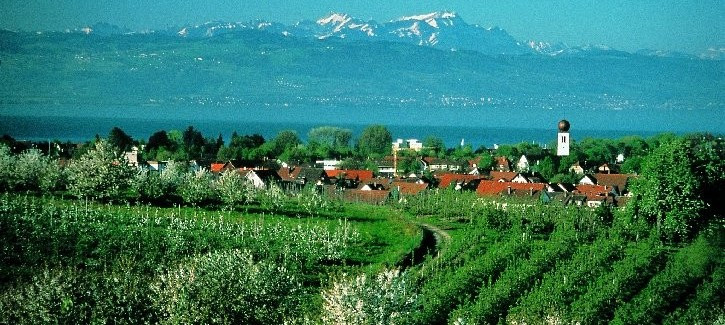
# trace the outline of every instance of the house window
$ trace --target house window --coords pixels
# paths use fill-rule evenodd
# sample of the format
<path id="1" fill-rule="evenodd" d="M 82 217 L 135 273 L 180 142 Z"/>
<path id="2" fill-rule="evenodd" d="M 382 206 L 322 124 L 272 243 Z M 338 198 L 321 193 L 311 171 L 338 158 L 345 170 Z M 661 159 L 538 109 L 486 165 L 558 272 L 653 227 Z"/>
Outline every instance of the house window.
<path id="1" fill-rule="evenodd" d="M 566 136 L 562 136 L 561 141 L 563 142 L 561 143 L 566 143 Z"/>

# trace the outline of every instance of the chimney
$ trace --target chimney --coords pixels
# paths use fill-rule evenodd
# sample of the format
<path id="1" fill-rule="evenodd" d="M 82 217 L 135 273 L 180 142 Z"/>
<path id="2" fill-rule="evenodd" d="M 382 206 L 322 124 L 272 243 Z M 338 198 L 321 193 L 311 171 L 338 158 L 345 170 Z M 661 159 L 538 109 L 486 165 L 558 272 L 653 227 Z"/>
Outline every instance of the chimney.
<path id="1" fill-rule="evenodd" d="M 507 193 L 509 196 L 512 192 L 512 190 L 511 186 L 507 186 Z"/>
<path id="2" fill-rule="evenodd" d="M 529 195 L 532 196 L 533 196 L 533 187 L 530 187 L 529 191 Z"/>

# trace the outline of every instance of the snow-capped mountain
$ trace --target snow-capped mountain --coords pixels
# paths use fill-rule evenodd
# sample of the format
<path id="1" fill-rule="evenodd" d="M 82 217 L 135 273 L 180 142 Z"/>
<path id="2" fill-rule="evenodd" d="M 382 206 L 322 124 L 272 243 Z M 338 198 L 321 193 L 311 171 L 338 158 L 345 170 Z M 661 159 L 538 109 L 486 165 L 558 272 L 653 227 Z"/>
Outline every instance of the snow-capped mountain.
<path id="1" fill-rule="evenodd" d="M 315 36 L 319 38 L 337 37 L 342 38 L 368 38 L 392 42 L 400 42 L 425 46 L 446 50 L 471 50 L 491 55 L 531 53 L 530 49 L 522 45 L 502 29 L 496 28 L 484 28 L 477 25 L 468 25 L 460 16 L 453 12 L 435 12 L 427 14 L 403 17 L 383 24 L 379 24 L 373 21 L 364 21 L 356 19 L 344 14 L 334 13 L 317 21 L 318 25 L 325 27 L 322 32 Z"/>
<path id="2" fill-rule="evenodd" d="M 124 28 L 106 23 L 97 23 L 95 24 L 78 28 L 72 31 L 73 32 L 81 33 L 89 35 L 94 35 L 101 36 L 105 37 L 115 35 L 124 35 L 134 33 L 130 29 Z"/>
<path id="3" fill-rule="evenodd" d="M 379 27 L 377 23 L 373 21 L 366 22 L 349 16 L 345 14 L 334 13 L 326 17 L 321 18 L 316 21 L 316 25 L 319 26 L 318 33 L 314 36 L 318 38 L 337 37 L 341 38 L 362 39 L 379 36 L 377 34 Z"/>
<path id="4" fill-rule="evenodd" d="M 424 14 L 401 17 L 384 23 L 356 18 L 344 13 L 331 13 L 314 21 L 305 20 L 289 25 L 262 20 L 246 22 L 232 22 L 214 21 L 196 25 L 191 25 L 168 29 L 159 33 L 171 36 L 187 38 L 207 38 L 221 35 L 246 31 L 260 31 L 272 34 L 303 39 L 335 39 L 343 41 L 382 41 L 396 43 L 404 43 L 450 51 L 461 50 L 474 51 L 493 56 L 508 55 L 538 54 L 553 57 L 612 56 L 620 57 L 631 55 L 688 59 L 698 59 L 721 60 L 725 58 L 725 48 L 713 48 L 697 56 L 670 51 L 642 50 L 632 53 L 621 51 L 602 45 L 569 46 L 563 43 L 550 43 L 532 40 L 520 43 L 504 30 L 497 27 L 484 27 L 466 22 L 456 12 L 442 11 Z M 72 32 L 107 36 L 133 33 L 130 30 L 107 24 L 97 24 L 77 29 Z"/>
<path id="5" fill-rule="evenodd" d="M 368 40 L 406 43 L 446 50 L 471 50 L 490 55 L 514 55 L 532 53 L 531 49 L 517 41 L 501 28 L 488 28 L 468 24 L 454 12 L 435 12 L 427 14 L 403 17 L 381 24 L 375 21 L 365 21 L 343 13 L 332 13 L 315 21 L 304 20 L 288 26 L 282 24 L 259 21 L 246 23 L 210 22 L 201 25 L 187 26 L 165 32 L 188 38 L 200 38 L 217 36 L 222 34 L 246 30 L 263 30 L 271 33 L 302 38 L 356 40 Z"/>

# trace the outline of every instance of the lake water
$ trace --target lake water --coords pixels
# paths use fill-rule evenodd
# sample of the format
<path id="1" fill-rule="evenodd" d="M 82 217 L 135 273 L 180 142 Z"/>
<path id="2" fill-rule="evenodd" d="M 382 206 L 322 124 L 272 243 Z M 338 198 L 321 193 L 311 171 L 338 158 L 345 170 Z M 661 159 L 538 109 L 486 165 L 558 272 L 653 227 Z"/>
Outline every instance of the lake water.
<path id="1" fill-rule="evenodd" d="M 648 136 L 663 132 L 687 133 L 698 132 L 725 133 L 725 109 L 678 110 L 674 109 L 636 109 L 616 110 L 594 109 L 521 109 L 499 108 L 423 108 L 418 109 L 319 107 L 262 107 L 258 108 L 208 107 L 103 107 L 55 105 L 2 105 L 0 109 L 0 134 L 8 134 L 17 139 L 40 141 L 52 139 L 75 141 L 86 141 L 98 134 L 104 137 L 116 125 L 136 139 L 147 138 L 155 131 L 177 129 L 182 130 L 191 125 L 208 137 L 220 134 L 227 139 L 234 130 L 241 134 L 259 133 L 269 140 L 280 130 L 295 129 L 303 139 L 311 128 L 328 125 L 350 128 L 356 136 L 369 124 L 384 124 L 390 129 L 394 138 L 424 138 L 429 135 L 440 136 L 449 147 L 458 144 L 463 140 L 474 147 L 525 141 L 548 144 L 556 139 L 557 121 L 567 119 L 572 123 L 571 133 L 573 138 L 596 137 L 615 138 L 628 135 Z"/>

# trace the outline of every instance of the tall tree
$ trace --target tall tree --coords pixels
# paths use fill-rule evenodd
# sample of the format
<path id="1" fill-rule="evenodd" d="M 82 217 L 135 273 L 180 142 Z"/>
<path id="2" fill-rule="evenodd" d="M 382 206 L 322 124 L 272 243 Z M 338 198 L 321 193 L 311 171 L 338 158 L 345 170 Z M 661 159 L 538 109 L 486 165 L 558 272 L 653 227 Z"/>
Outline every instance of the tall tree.
<path id="1" fill-rule="evenodd" d="M 166 131 L 162 130 L 154 133 L 150 136 L 146 148 L 148 150 L 158 149 L 162 147 L 168 149 L 173 149 L 173 142 L 169 138 Z"/>
<path id="2" fill-rule="evenodd" d="M 428 135 L 423 141 L 423 146 L 424 148 L 421 153 L 425 156 L 437 156 L 441 155 L 446 152 L 446 147 L 442 139 L 438 137 Z"/>
<path id="3" fill-rule="evenodd" d="M 109 133 L 108 139 L 108 143 L 112 146 L 118 150 L 122 152 L 129 151 L 133 145 L 133 141 L 132 137 L 125 133 L 122 129 L 118 127 L 113 127 Z"/>
<path id="4" fill-rule="evenodd" d="M 193 126 L 189 126 L 183 133 L 182 138 L 184 148 L 187 154 L 187 159 L 192 159 L 200 157 L 204 146 L 205 142 L 203 135 L 199 131 L 195 130 Z"/>
<path id="5" fill-rule="evenodd" d="M 286 150 L 291 149 L 298 146 L 301 142 L 295 130 L 284 130 L 279 132 L 273 140 L 269 143 L 268 152 L 271 157 L 278 157 Z"/>
<path id="6" fill-rule="evenodd" d="M 337 149 L 339 147 L 349 147 L 350 141 L 352 137 L 352 130 L 329 126 L 324 126 L 312 129 L 308 133 L 308 143 L 316 143 L 321 145 L 325 145 L 333 149 Z"/>
<path id="7" fill-rule="evenodd" d="M 380 157 L 391 153 L 392 147 L 392 136 L 389 130 L 384 125 L 371 125 L 364 129 L 358 142 L 358 147 L 359 153 L 365 156 L 375 156 Z"/>
<path id="8" fill-rule="evenodd" d="M 701 194 L 701 182 L 693 171 L 692 160 L 695 156 L 691 147 L 681 139 L 666 140 L 644 160 L 640 177 L 635 182 L 632 187 L 635 199 L 630 202 L 630 211 L 637 216 L 642 216 L 655 225 L 662 235 L 671 240 L 680 240 L 689 238 L 701 224 L 701 213 L 705 207 Z"/>

